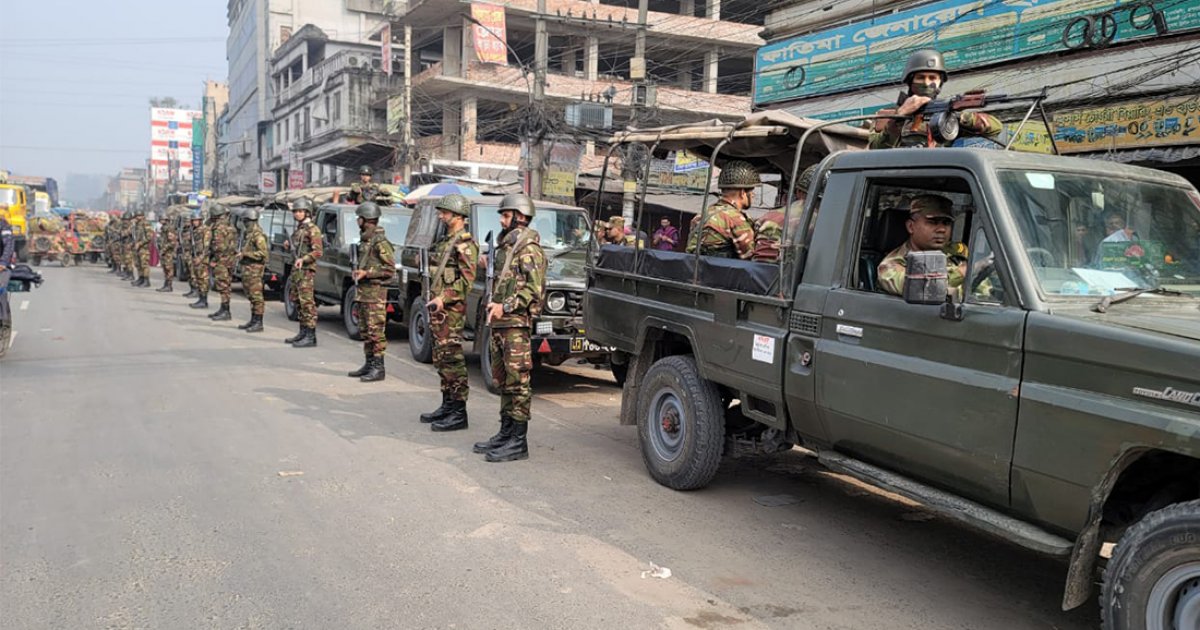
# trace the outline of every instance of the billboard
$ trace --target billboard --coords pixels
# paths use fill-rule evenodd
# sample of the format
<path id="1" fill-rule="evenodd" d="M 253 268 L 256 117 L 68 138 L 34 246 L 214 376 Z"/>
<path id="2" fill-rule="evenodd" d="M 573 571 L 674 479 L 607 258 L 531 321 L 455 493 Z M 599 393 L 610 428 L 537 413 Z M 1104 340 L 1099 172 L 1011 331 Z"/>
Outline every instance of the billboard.
<path id="1" fill-rule="evenodd" d="M 202 116 L 201 111 L 153 107 L 150 110 L 151 169 L 155 184 L 166 183 L 171 178 L 172 170 L 171 163 L 177 160 L 178 166 L 174 171 L 174 178 L 178 182 L 191 184 L 193 177 L 193 159 L 192 150 L 194 121 Z"/>
<path id="2" fill-rule="evenodd" d="M 472 3 L 471 8 L 471 15 L 475 22 L 472 30 L 475 52 L 480 62 L 504 65 L 507 64 L 506 22 L 504 7 L 490 4 Z"/>

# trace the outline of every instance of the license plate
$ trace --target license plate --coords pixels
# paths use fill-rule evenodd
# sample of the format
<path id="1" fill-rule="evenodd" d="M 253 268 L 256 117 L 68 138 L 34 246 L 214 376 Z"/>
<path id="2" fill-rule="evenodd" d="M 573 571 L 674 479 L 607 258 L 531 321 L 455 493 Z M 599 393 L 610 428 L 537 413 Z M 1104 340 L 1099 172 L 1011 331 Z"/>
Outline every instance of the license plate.
<path id="1" fill-rule="evenodd" d="M 585 338 L 579 337 L 571 338 L 570 348 L 571 352 L 606 352 L 611 351 L 611 348 L 607 348 Z"/>

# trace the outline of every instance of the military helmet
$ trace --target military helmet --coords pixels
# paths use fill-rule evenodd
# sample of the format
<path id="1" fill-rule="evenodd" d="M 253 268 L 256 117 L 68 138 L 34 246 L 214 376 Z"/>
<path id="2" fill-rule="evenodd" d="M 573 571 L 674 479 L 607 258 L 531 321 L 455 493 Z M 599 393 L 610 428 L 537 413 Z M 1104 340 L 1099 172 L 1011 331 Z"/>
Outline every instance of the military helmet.
<path id="1" fill-rule="evenodd" d="M 369 165 L 364 165 L 359 168 L 359 175 L 371 175 L 374 173 Z"/>
<path id="2" fill-rule="evenodd" d="M 190 220 L 203 220 L 202 211 L 198 208 L 193 210 L 190 216 Z"/>
<path id="3" fill-rule="evenodd" d="M 717 187 L 721 189 L 750 189 L 758 187 L 761 183 L 758 171 L 753 165 L 748 162 L 740 160 L 734 160 L 726 163 L 721 170 Z"/>
<path id="4" fill-rule="evenodd" d="M 510 211 L 515 211 L 528 218 L 533 218 L 536 212 L 534 203 L 529 196 L 522 193 L 510 193 L 502 198 L 499 208 L 499 212 Z"/>
<path id="5" fill-rule="evenodd" d="M 258 208 L 254 207 L 248 207 L 242 211 L 241 216 L 244 220 L 251 222 L 257 222 L 260 216 L 260 212 Z"/>
<path id="6" fill-rule="evenodd" d="M 373 202 L 367 202 L 357 206 L 356 213 L 357 216 L 366 220 L 378 220 L 381 216 L 381 211 L 378 205 Z"/>
<path id="7" fill-rule="evenodd" d="M 435 206 L 435 210 L 444 210 L 464 217 L 469 215 L 470 202 L 464 195 L 453 193 L 440 198 Z"/>
<path id="8" fill-rule="evenodd" d="M 937 72 L 941 75 L 943 83 L 947 80 L 947 73 L 942 55 L 939 51 L 932 49 L 920 49 L 911 54 L 903 72 L 903 83 L 907 85 L 911 82 L 913 75 L 918 72 L 925 71 Z"/>
<path id="9" fill-rule="evenodd" d="M 313 204 L 310 198 L 306 197 L 300 197 L 290 204 L 292 212 L 299 211 L 311 212 L 312 210 Z"/>
<path id="10" fill-rule="evenodd" d="M 215 203 L 209 209 L 209 213 L 211 217 L 220 217 L 224 216 L 229 213 L 229 208 L 223 204 Z"/>
<path id="11" fill-rule="evenodd" d="M 807 193 L 811 187 L 817 169 L 817 165 L 811 165 L 801 172 L 801 173 L 797 179 L 796 189 L 805 193 Z"/>

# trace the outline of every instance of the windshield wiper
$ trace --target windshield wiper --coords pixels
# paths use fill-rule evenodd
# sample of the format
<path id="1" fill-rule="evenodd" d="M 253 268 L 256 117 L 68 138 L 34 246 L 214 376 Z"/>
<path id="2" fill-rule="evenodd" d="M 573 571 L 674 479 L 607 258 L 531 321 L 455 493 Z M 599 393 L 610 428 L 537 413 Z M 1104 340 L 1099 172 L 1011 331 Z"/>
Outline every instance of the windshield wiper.
<path id="1" fill-rule="evenodd" d="M 1108 308 L 1112 305 L 1128 301 L 1140 295 L 1148 293 L 1164 295 L 1183 296 L 1182 292 L 1160 287 L 1153 288 L 1125 289 L 1128 292 L 1117 295 L 1104 297 L 1090 308 L 1095 312 L 1102 313 L 1107 312 Z"/>

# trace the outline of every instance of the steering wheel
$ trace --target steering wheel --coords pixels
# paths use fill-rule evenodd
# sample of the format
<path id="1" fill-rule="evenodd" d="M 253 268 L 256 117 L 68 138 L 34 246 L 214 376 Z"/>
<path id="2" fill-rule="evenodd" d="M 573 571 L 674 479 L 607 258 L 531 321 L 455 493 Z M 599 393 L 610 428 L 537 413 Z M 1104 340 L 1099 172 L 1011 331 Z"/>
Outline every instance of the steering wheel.
<path id="1" fill-rule="evenodd" d="M 1031 247 L 1026 248 L 1026 252 L 1031 255 L 1032 259 L 1034 254 L 1036 254 L 1044 259 L 1042 262 L 1049 261 L 1050 265 L 1039 265 L 1044 267 L 1057 265 L 1057 258 L 1055 254 L 1046 249 L 1038 247 Z"/>

